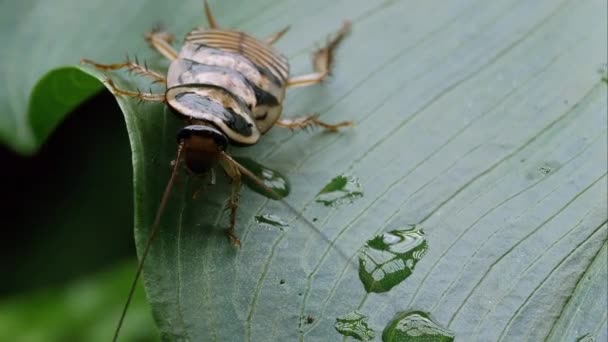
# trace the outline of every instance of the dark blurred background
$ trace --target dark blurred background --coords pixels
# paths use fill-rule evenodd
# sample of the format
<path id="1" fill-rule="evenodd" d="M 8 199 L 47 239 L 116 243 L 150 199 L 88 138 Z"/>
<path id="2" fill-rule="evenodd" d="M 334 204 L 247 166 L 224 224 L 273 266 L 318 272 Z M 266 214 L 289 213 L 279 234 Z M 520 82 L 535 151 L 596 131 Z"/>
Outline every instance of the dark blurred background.
<path id="1" fill-rule="evenodd" d="M 134 272 L 135 254 L 133 239 L 133 204 L 131 156 L 128 137 L 123 117 L 113 97 L 106 91 L 81 105 L 65 120 L 36 155 L 24 158 L 0 145 L 0 181 L 3 185 L 2 198 L 2 236 L 0 243 L 2 278 L 0 285 L 0 340 L 24 341 L 81 340 L 108 340 L 125 298 Z M 139 288 L 132 312 L 125 324 L 124 340 L 154 340 L 157 336 L 142 288 Z"/>

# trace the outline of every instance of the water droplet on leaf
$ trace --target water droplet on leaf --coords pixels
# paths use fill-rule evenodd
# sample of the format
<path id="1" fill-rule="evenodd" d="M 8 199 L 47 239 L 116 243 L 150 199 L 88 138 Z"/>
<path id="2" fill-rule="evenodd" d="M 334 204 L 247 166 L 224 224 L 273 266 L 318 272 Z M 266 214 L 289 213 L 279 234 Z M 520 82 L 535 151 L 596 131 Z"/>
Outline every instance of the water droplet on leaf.
<path id="1" fill-rule="evenodd" d="M 354 199 L 358 198 L 363 196 L 362 188 L 357 178 L 349 175 L 341 175 L 332 179 L 316 196 L 316 202 L 324 204 L 326 206 L 335 206 L 343 204 L 352 203 Z"/>
<path id="2" fill-rule="evenodd" d="M 440 326 L 432 320 L 426 313 L 419 311 L 412 311 L 410 312 L 401 312 L 396 315 L 383 331 L 382 338 L 383 342 L 425 342 L 429 341 L 438 342 L 449 342 L 454 341 L 454 332 Z"/>
<path id="3" fill-rule="evenodd" d="M 588 333 L 580 337 L 575 341 L 580 342 L 595 342 L 596 340 L 596 338 L 592 335 Z"/>
<path id="4" fill-rule="evenodd" d="M 279 217 L 275 215 L 269 214 L 264 214 L 262 215 L 255 216 L 255 221 L 260 225 L 269 228 L 276 227 L 282 230 L 289 225 L 285 222 Z"/>
<path id="5" fill-rule="evenodd" d="M 368 317 L 356 311 L 354 311 L 343 316 L 336 318 L 335 329 L 343 335 L 352 337 L 358 340 L 363 341 L 367 341 L 372 340 L 375 336 L 375 332 L 368 327 L 367 321 Z"/>
<path id="6" fill-rule="evenodd" d="M 269 198 L 277 200 L 286 197 L 290 191 L 290 187 L 287 178 L 277 171 L 268 168 L 246 157 L 232 157 L 237 161 L 254 174 L 269 188 L 275 193 L 272 193 L 263 188 L 247 177 L 242 177 L 244 183 L 252 190 Z"/>
<path id="7" fill-rule="evenodd" d="M 359 250 L 359 276 L 367 292 L 373 292 L 380 293 L 388 291 L 411 275 L 417 262 L 424 256 L 428 248 L 422 229 L 415 225 L 410 228 L 405 230 L 395 230 L 379 235 L 368 241 L 366 245 Z"/>
<path id="8" fill-rule="evenodd" d="M 601 78 L 602 81 L 608 84 L 608 64 L 606 63 L 602 63 L 598 69 L 598 73 L 600 74 Z"/>

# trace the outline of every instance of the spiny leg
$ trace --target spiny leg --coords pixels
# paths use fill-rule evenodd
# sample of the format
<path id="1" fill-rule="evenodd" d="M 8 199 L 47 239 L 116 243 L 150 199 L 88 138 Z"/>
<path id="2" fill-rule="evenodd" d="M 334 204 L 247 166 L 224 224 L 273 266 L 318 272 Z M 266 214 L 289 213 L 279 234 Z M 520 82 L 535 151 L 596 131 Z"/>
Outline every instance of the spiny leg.
<path id="1" fill-rule="evenodd" d="M 153 83 L 165 83 L 165 77 L 161 74 L 155 71 L 151 70 L 144 64 L 143 66 L 138 63 L 137 58 L 134 62 L 127 58 L 127 61 L 123 63 L 109 64 L 101 64 L 88 59 L 82 59 L 81 62 L 83 64 L 88 64 L 98 69 L 106 71 L 112 70 L 116 70 L 126 68 L 130 72 L 134 73 L 138 75 L 149 77 L 153 80 Z"/>
<path id="2" fill-rule="evenodd" d="M 270 36 L 263 40 L 268 44 L 272 44 L 279 40 L 281 37 L 285 35 L 290 28 L 290 26 L 288 26 Z"/>
<path id="3" fill-rule="evenodd" d="M 230 217 L 230 227 L 228 232 L 231 244 L 236 246 L 240 246 L 240 241 L 235 233 L 236 217 L 237 208 L 238 208 L 239 193 L 241 185 L 241 173 L 238 167 L 233 163 L 231 158 L 223 156 L 221 160 L 221 164 L 224 169 L 228 175 L 232 180 L 232 187 L 230 196 L 227 207 L 231 210 Z"/>
<path id="4" fill-rule="evenodd" d="M 166 31 L 160 28 L 157 28 L 145 34 L 145 38 L 149 45 L 156 50 L 162 55 L 168 59 L 172 61 L 178 58 L 178 54 L 177 52 L 171 45 L 174 39 L 173 35 Z"/>
<path id="5" fill-rule="evenodd" d="M 149 92 L 133 91 L 125 90 L 118 88 L 115 84 L 112 79 L 107 79 L 105 82 L 108 84 L 113 94 L 118 95 L 122 95 L 139 99 L 140 101 L 163 102 L 165 101 L 165 94 L 153 93 Z"/>
<path id="6" fill-rule="evenodd" d="M 333 59 L 333 53 L 335 49 L 348 32 L 350 29 L 350 22 L 346 21 L 343 25 L 341 29 L 336 33 L 334 37 L 329 40 L 326 45 L 316 51 L 313 56 L 313 65 L 315 72 L 313 73 L 294 77 L 289 79 L 287 86 L 290 87 L 302 87 L 317 84 L 324 80 L 330 73 Z"/>
<path id="7" fill-rule="evenodd" d="M 318 114 L 312 114 L 306 116 L 291 118 L 280 119 L 275 122 L 275 125 L 280 127 L 287 128 L 291 130 L 298 129 L 302 129 L 308 127 L 314 126 L 318 126 L 324 128 L 329 131 L 333 132 L 337 132 L 339 128 L 351 126 L 354 124 L 350 121 L 345 121 L 335 124 L 329 124 L 319 120 L 318 118 Z"/>
<path id="8" fill-rule="evenodd" d="M 127 62 L 114 64 L 101 64 L 84 58 L 80 63 L 91 65 L 98 69 L 106 71 L 111 70 L 116 70 L 126 68 L 130 71 L 140 75 L 149 77 L 153 79 L 153 83 L 165 83 L 165 77 L 161 74 L 147 68 L 147 66 L 142 66 L 136 62 L 133 62 L 127 59 Z M 165 94 L 155 94 L 150 92 L 132 91 L 125 90 L 118 88 L 112 80 L 108 78 L 106 81 L 112 92 L 116 95 L 122 95 L 139 99 L 141 101 L 165 102 Z"/>
<path id="9" fill-rule="evenodd" d="M 218 26 L 213 15 L 207 0 L 205 0 L 204 5 L 205 13 L 209 26 L 209 27 L 213 29 L 218 28 Z"/>

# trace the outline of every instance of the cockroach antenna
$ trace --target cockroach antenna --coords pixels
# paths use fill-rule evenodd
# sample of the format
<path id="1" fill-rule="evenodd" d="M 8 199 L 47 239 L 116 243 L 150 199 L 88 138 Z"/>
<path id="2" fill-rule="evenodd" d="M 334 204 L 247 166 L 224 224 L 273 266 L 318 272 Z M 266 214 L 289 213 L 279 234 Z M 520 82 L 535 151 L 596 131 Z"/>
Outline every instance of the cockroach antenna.
<path id="1" fill-rule="evenodd" d="M 183 148 L 183 143 L 178 144 L 176 159 L 171 171 L 171 174 L 164 191 L 158 208 L 156 214 L 151 230 L 142 255 L 138 263 L 136 272 L 132 283 L 124 306 L 113 336 L 113 342 L 117 341 L 119 334 L 121 328 L 129 306 L 131 302 L 136 286 L 142 272 L 145 260 L 149 252 L 151 245 L 160 229 L 160 221 L 167 204 L 169 197 L 178 174 L 178 168 L 180 164 Z"/>
<path id="2" fill-rule="evenodd" d="M 139 261 L 133 282 L 132 283 L 124 306 L 114 334 L 113 341 L 117 341 L 118 336 L 131 301 L 138 281 L 142 273 L 145 260 L 149 252 L 151 245 L 160 229 L 160 221 L 165 209 L 174 184 L 178 174 L 184 143 L 178 145 L 177 155 L 172 167 L 171 175 L 163 193 L 152 227 L 142 255 Z M 294 214 L 296 219 L 300 219 L 326 243 L 331 247 L 335 244 L 300 212 L 283 199 L 275 190 L 269 187 L 254 174 L 249 170 L 235 160 L 225 152 L 220 152 L 220 158 L 237 168 L 240 173 L 248 178 L 260 188 L 269 194 L 271 198 L 278 199 Z M 335 249 L 345 261 L 351 259 L 341 249 Z"/>

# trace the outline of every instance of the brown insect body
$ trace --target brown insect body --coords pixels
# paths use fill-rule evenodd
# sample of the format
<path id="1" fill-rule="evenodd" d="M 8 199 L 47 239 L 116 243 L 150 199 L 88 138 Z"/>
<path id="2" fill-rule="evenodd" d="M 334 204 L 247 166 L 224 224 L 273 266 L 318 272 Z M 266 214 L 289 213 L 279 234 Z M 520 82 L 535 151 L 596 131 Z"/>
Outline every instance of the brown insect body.
<path id="1" fill-rule="evenodd" d="M 213 29 L 195 29 L 188 34 L 177 59 L 170 64 L 167 79 L 167 103 L 181 114 L 193 118 L 211 121 L 224 131 L 233 143 L 249 145 L 256 143 L 261 135 L 270 129 L 280 116 L 289 74 L 289 65 L 287 59 L 269 45 L 242 32 Z M 192 93 L 190 102 L 175 97 L 184 93 Z M 204 114 L 200 104 L 205 101 L 212 102 Z M 225 109 L 233 117 L 226 117 L 220 107 Z"/>
<path id="2" fill-rule="evenodd" d="M 289 65 L 286 58 L 276 51 L 270 45 L 241 32 L 228 30 L 197 28 L 188 33 L 184 43 L 176 59 L 172 61 L 168 71 L 166 85 L 166 101 L 176 114 L 191 124 L 181 131 L 189 134 L 179 134 L 178 138 L 184 143 L 184 159 L 187 166 L 192 172 L 201 173 L 208 171 L 219 158 L 218 153 L 226 148 L 225 141 L 218 136 L 223 133 L 231 144 L 240 145 L 251 145 L 257 143 L 261 135 L 269 130 L 279 118 L 289 75 Z M 201 125 L 208 127 L 202 130 Z"/>
<path id="3" fill-rule="evenodd" d="M 316 114 L 290 119 L 280 119 L 286 88 L 314 85 L 321 82 L 329 75 L 334 49 L 350 27 L 349 22 L 323 47 L 315 52 L 313 61 L 314 73 L 290 78 L 288 60 L 271 46 L 287 32 L 286 28 L 263 40 L 257 39 L 243 32 L 218 28 L 206 1 L 205 10 L 210 28 L 197 28 L 188 33 L 179 52 L 175 51 L 171 45 L 173 38 L 168 32 L 156 31 L 146 34 L 146 38 L 152 47 L 171 61 L 166 77 L 162 74 L 131 61 L 115 64 L 101 64 L 86 59 L 81 61 L 102 70 L 115 70 L 125 68 L 142 76 L 149 77 L 156 83 L 164 83 L 167 90 L 163 93 L 146 93 L 118 88 L 110 78 L 106 83 L 115 95 L 132 97 L 141 101 L 164 102 L 180 117 L 189 123 L 177 133 L 178 146 L 176 159 L 152 227 L 149 239 L 143 252 L 131 290 L 115 333 L 116 339 L 145 260 L 152 242 L 160 226 L 160 220 L 182 161 L 192 173 L 201 174 L 211 170 L 219 163 L 233 182 L 228 206 L 231 210 L 229 236 L 233 245 L 241 245 L 235 233 L 236 213 L 242 174 L 251 179 L 270 193 L 272 192 L 248 170 L 239 164 L 225 152 L 229 145 L 249 146 L 257 143 L 262 135 L 275 125 L 294 130 L 317 125 L 333 132 L 352 123 L 347 121 L 336 124 L 328 124 L 319 120 Z"/>

